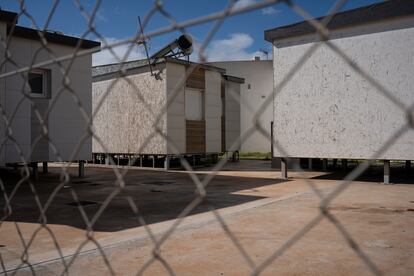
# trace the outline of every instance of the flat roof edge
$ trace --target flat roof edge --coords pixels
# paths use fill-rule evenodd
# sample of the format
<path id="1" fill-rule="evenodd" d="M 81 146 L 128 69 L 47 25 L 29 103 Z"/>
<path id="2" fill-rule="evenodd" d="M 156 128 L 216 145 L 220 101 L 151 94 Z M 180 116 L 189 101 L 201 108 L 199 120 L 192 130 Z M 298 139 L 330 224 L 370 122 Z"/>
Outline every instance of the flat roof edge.
<path id="1" fill-rule="evenodd" d="M 189 61 L 179 59 L 169 58 L 165 58 L 166 62 L 170 62 L 178 64 L 187 65 L 195 64 L 201 68 L 208 69 L 219 72 L 219 73 L 224 74 L 226 73 L 226 70 L 222 68 L 211 65 L 207 63 L 200 63 Z"/>
<path id="2" fill-rule="evenodd" d="M 1 10 L 1 7 L 0 9 L 0 22 L 12 23 L 17 24 L 18 19 L 18 15 L 17 13 L 4 10 Z"/>
<path id="3" fill-rule="evenodd" d="M 233 76 L 229 75 L 223 75 L 223 76 L 226 80 L 242 84 L 245 83 L 245 79 L 243 78 Z"/>
<path id="4" fill-rule="evenodd" d="M 122 69 L 128 71 L 149 66 L 147 61 L 148 60 L 145 59 L 141 60 L 129 61 L 122 64 L 120 63 L 115 63 L 102 65 L 92 66 L 92 72 L 93 77 L 98 77 L 118 72 Z M 188 61 L 178 59 L 168 58 L 164 58 L 157 60 L 155 64 L 151 64 L 154 66 L 160 64 L 169 62 L 177 64 L 184 65 L 188 66 L 193 64 L 202 68 L 218 72 L 222 74 L 226 73 L 225 69 L 213 66 L 208 64 L 204 64 Z"/>
<path id="5" fill-rule="evenodd" d="M 385 20 L 396 19 L 400 17 L 404 17 L 414 15 L 414 1 L 410 0 L 391 0 L 374 4 L 346 11 L 335 14 L 327 26 L 327 28 L 331 30 L 371 23 L 380 22 Z M 264 35 L 265 40 L 272 43 L 276 40 L 304 35 L 314 33 L 316 33 L 316 29 L 307 21 L 304 21 L 292 24 L 267 30 L 265 30 Z M 320 21 L 326 18 L 327 16 L 316 18 L 316 20 Z"/>
<path id="6" fill-rule="evenodd" d="M 88 40 L 70 36 L 65 35 L 53 32 L 44 31 L 20 26 L 14 26 L 7 29 L 8 34 L 17 37 L 24 38 L 32 40 L 40 40 L 39 32 L 43 34 L 47 42 L 57 44 L 75 47 L 80 43 L 80 48 L 86 49 L 90 49 L 100 47 L 101 43 L 96 41 Z"/>

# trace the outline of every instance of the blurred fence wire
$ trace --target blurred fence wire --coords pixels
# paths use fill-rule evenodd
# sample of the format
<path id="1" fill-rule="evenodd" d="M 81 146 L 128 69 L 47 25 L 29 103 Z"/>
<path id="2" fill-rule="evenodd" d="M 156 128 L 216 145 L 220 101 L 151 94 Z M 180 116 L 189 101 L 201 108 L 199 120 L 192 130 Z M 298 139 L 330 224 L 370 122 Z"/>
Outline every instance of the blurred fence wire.
<path id="1" fill-rule="evenodd" d="M 329 41 L 330 32 L 328 24 L 335 14 L 346 4 L 346 0 L 337 1 L 330 10 L 328 16 L 321 21 L 316 20 L 304 9 L 290 0 L 281 1 L 277 0 L 247 1 L 245 5 L 239 5 L 241 1 L 229 0 L 224 10 L 181 22 L 159 1 L 154 1 L 152 8 L 143 18 L 142 24 L 144 31 L 156 13 L 164 16 L 171 24 L 156 30 L 142 33 L 138 32 L 127 39 L 111 42 L 95 28 L 95 23 L 102 1 L 96 0 L 90 12 L 80 0 L 74 0 L 79 11 L 88 22 L 88 27 L 80 37 L 85 38 L 94 36 L 103 42 L 100 50 L 107 50 L 120 65 L 118 77 L 103 94 L 94 112 L 89 112 L 85 106 L 89 104 L 82 101 L 76 87 L 76 80 L 70 77 L 71 66 L 76 59 L 92 54 L 96 49 L 83 49 L 79 42 L 70 54 L 61 54 L 54 52 L 43 30 L 47 30 L 57 8 L 62 1 L 54 0 L 44 26 L 39 26 L 30 10 L 26 8 L 25 1 L 19 0 L 18 17 L 26 17 L 38 31 L 39 45 L 29 65 L 22 65 L 10 52 L 12 45 L 11 36 L 1 32 L 1 63 L 0 82 L 18 76 L 28 83 L 28 73 L 34 69 L 52 65 L 57 66 L 62 76 L 61 88 L 54 97 L 46 112 L 39 110 L 38 103 L 27 92 L 24 85 L 20 92 L 22 96 L 13 111 L 7 111 L 3 101 L 0 102 L 1 119 L 6 137 L 1 142 L 1 149 L 5 148 L 6 143 L 13 145 L 18 153 L 22 170 L 21 177 L 11 191 L 7 190 L 4 178 L 0 179 L 2 213 L 0 227 L 14 214 L 14 200 L 23 184 L 29 186 L 40 214 L 38 227 L 28 238 L 18 223 L 14 224 L 23 248 L 20 257 L 20 264 L 12 269 L 7 267 L 0 252 L 2 271 L 12 274 L 20 268 L 28 267 L 32 273 L 36 274 L 29 252 L 39 232 L 46 230 L 54 242 L 62 267 L 62 274 L 68 274 L 72 265 L 88 243 L 93 243 L 102 256 L 110 274 L 117 274 L 94 233 L 94 226 L 114 197 L 121 193 L 128 184 L 125 179 L 128 169 L 120 169 L 114 165 L 113 172 L 116 178 L 113 188 L 92 218 L 88 216 L 83 206 L 78 204 L 79 214 L 87 227 L 84 242 L 78 245 L 75 253 L 68 258 L 62 250 L 60 245 L 48 223 L 47 211 L 61 189 L 68 185 L 71 180 L 69 169 L 72 162 L 65 162 L 50 135 L 48 127 L 48 118 L 55 106 L 57 99 L 67 93 L 76 104 L 83 119 L 88 122 L 88 127 L 71 156 L 73 161 L 86 142 L 93 137 L 106 150 L 105 140 L 95 134 L 92 121 L 116 82 L 123 81 L 127 82 L 132 86 L 134 91 L 144 102 L 141 89 L 127 78 L 126 69 L 123 65 L 128 60 L 137 42 L 146 40 L 165 34 L 178 31 L 184 34 L 187 28 L 213 21 L 211 28 L 200 45 L 198 53 L 198 62 L 202 64 L 209 60 L 206 50 L 215 35 L 227 18 L 243 13 L 247 13 L 274 5 L 286 5 L 314 27 L 322 41 L 313 44 L 306 53 L 299 57 L 265 100 L 263 104 L 254 115 L 255 120 L 250 127 L 230 149 L 230 151 L 257 131 L 266 137 L 271 137 L 269 127 L 261 124 L 260 119 L 264 111 L 299 71 L 309 57 L 322 45 L 329 47 L 334 52 L 357 73 L 378 89 L 378 93 L 382 94 L 407 112 L 407 119 L 412 117 L 410 110 L 405 110 L 405 105 L 393 96 L 384 86 L 355 64 L 350 57 Z M 249 250 L 240 243 L 222 216 L 212 208 L 212 212 L 226 234 L 234 244 L 250 268 L 253 275 L 257 275 L 264 271 L 271 263 L 283 255 L 305 235 L 325 219 L 337 228 L 350 247 L 373 274 L 381 274 L 375 264 L 364 252 L 348 231 L 345 225 L 329 211 L 328 205 L 345 190 L 353 180 L 364 172 L 374 160 L 390 147 L 397 138 L 410 128 L 409 121 L 405 126 L 394 134 L 389 141 L 380 147 L 372 158 L 362 163 L 346 176 L 336 188 L 328 194 L 322 194 L 312 179 L 308 179 L 300 167 L 293 164 L 315 194 L 319 197 L 320 205 L 319 214 L 304 225 L 262 262 L 257 264 L 249 254 Z M 11 127 L 19 108 L 24 101 L 29 101 L 34 111 L 36 119 L 41 127 L 41 132 L 32 145 L 31 152 L 38 143 L 46 140 L 54 154 L 61 163 L 61 180 L 46 199 L 39 197 L 39 188 L 30 176 L 30 162 L 26 160 L 25 150 L 16 137 L 16 130 Z M 195 194 L 193 199 L 179 214 L 173 224 L 160 237 L 156 237 L 134 201 L 128 194 L 124 198 L 141 223 L 146 230 L 153 244 L 152 254 L 148 256 L 145 264 L 137 269 L 137 275 L 143 274 L 155 261 L 161 263 L 171 275 L 176 274 L 161 252 L 161 248 L 177 229 L 186 217 L 204 200 L 208 193 L 206 188 L 212 180 L 228 161 L 228 156 L 223 156 L 210 172 L 201 179 L 185 158 L 180 159 L 184 168 L 188 172 L 194 184 Z M 156 130 L 149 137 L 142 147 L 159 134 L 169 141 L 159 124 L 168 107 L 167 102 L 159 111 L 152 110 L 149 105 L 145 105 L 148 112 L 156 119 L 154 125 Z M 193 63 L 172 92 L 171 99 L 177 97 L 179 90 L 197 65 Z M 273 141 L 275 147 L 287 157 L 291 156 L 278 141 Z M 129 46 L 123 57 L 113 49 L 125 45 Z M 80 203 L 80 198 L 75 189 L 69 188 L 74 201 Z M 50 58 L 39 61 L 36 56 L 42 52 L 47 52 Z M 245 102 L 243 108 L 251 112 L 256 109 Z M 11 25 L 9 33 L 13 33 L 15 25 Z"/>

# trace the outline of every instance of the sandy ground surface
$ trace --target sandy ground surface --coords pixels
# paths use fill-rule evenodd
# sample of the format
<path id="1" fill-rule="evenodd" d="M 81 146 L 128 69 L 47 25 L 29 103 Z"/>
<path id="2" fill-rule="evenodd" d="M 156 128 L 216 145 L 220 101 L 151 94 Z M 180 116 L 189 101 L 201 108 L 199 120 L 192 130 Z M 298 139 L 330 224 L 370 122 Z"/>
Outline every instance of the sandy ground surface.
<path id="1" fill-rule="evenodd" d="M 59 168 L 51 168 L 49 174 L 41 176 L 32 186 L 27 183 L 22 184 L 11 201 L 13 212 L 0 226 L 0 250 L 2 266 L 0 272 L 5 270 L 11 272 L 20 267 L 17 274 L 57 275 L 68 265 L 70 275 L 109 275 L 112 271 L 120 275 L 134 275 L 138 272 L 148 275 L 178 274 L 191 275 L 248 275 L 255 271 L 265 275 L 358 275 L 363 274 L 414 275 L 414 187 L 411 174 L 402 178 L 393 185 L 380 185 L 381 175 L 371 172 L 349 186 L 330 203 L 328 209 L 331 220 L 320 216 L 320 199 L 311 189 L 303 177 L 309 178 L 324 197 L 339 187 L 343 172 L 307 172 L 303 175 L 291 172 L 288 180 L 278 178 L 279 173 L 269 169 L 269 163 L 262 161 L 243 161 L 238 164 L 230 164 L 214 178 L 207 188 L 207 197 L 177 227 L 165 240 L 165 235 L 175 224 L 175 218 L 195 199 L 195 187 L 187 172 L 169 172 L 135 169 L 129 170 L 124 178 L 126 186 L 116 194 L 116 178 L 113 169 L 101 167 L 88 167 L 86 178 L 73 180 L 59 189 L 46 213 L 47 221 L 46 228 L 38 224 L 40 215 L 36 200 L 43 205 L 59 184 Z M 11 193 L 17 179 L 12 173 L 2 172 L 7 194 Z M 91 221 L 99 210 L 103 211 L 93 225 L 94 232 L 89 236 L 83 215 Z M 142 226 L 137 212 L 132 210 L 128 197 L 138 209 L 149 228 Z M 90 204 L 83 206 L 83 214 L 77 206 L 72 206 L 75 197 Z M 196 173 L 202 180 L 209 172 L 207 168 Z M 154 239 L 163 242 L 158 250 L 154 250 Z M 26 255 L 23 244 L 30 247 Z M 0 203 L 3 209 L 5 202 L 2 197 Z M 105 203 L 112 194 L 110 204 Z M 149 238 L 148 228 L 154 236 Z"/>

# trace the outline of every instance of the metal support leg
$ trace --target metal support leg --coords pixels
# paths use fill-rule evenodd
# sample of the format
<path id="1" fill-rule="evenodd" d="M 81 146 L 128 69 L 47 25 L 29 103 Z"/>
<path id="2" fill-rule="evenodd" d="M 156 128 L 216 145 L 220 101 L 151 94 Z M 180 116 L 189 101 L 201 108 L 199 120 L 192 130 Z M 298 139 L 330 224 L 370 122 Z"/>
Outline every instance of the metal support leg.
<path id="1" fill-rule="evenodd" d="M 43 165 L 42 170 L 44 174 L 48 173 L 48 162 L 43 162 Z"/>
<path id="2" fill-rule="evenodd" d="M 79 162 L 78 160 L 78 176 L 80 177 L 84 177 L 85 175 L 85 162 L 84 160 L 80 160 Z"/>
<path id="3" fill-rule="evenodd" d="M 155 168 L 155 156 L 152 156 L 152 167 Z"/>
<path id="4" fill-rule="evenodd" d="M 285 158 L 281 158 L 281 177 L 285 179 L 289 178 L 288 177 L 287 168 L 287 159 Z"/>
<path id="5" fill-rule="evenodd" d="M 139 156 L 140 163 L 140 167 L 142 167 L 143 163 L 142 160 L 143 162 L 142 157 L 142 155 Z"/>
<path id="6" fill-rule="evenodd" d="M 341 160 L 342 168 L 344 171 L 347 170 L 348 166 L 348 160 L 347 159 L 343 159 Z"/>
<path id="7" fill-rule="evenodd" d="M 384 160 L 384 184 L 389 184 L 390 182 L 390 161 L 388 160 Z"/>
<path id="8" fill-rule="evenodd" d="M 165 170 L 169 170 L 170 168 L 170 156 L 166 155 L 165 157 L 164 164 L 164 168 Z"/>
<path id="9" fill-rule="evenodd" d="M 194 168 L 196 164 L 196 159 L 194 154 L 192 157 L 193 165 Z M 227 153 L 226 152 L 226 154 L 227 154 Z"/>
<path id="10" fill-rule="evenodd" d="M 33 162 L 31 163 L 32 171 L 32 178 L 35 180 L 39 179 L 38 178 L 38 164 L 37 162 Z"/>
<path id="11" fill-rule="evenodd" d="M 405 165 L 406 172 L 409 173 L 411 169 L 411 160 L 406 160 Z"/>
<path id="12" fill-rule="evenodd" d="M 308 169 L 311 170 L 313 169 L 313 159 L 312 158 L 308 158 Z"/>
<path id="13" fill-rule="evenodd" d="M 327 171 L 328 167 L 328 159 L 323 159 L 322 162 L 322 169 L 323 171 Z"/>

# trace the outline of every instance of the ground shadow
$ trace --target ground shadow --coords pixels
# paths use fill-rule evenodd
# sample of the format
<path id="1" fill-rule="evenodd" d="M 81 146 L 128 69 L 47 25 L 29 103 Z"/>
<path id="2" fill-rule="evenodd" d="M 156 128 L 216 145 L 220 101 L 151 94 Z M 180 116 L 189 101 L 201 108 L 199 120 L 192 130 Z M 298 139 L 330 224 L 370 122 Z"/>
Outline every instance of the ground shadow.
<path id="1" fill-rule="evenodd" d="M 116 195 L 99 218 L 93 228 L 96 231 L 112 232 L 141 226 L 136 214 L 132 210 L 126 199 L 126 195 L 131 197 L 145 220 L 149 224 L 155 223 L 177 218 L 181 211 L 196 198 L 195 185 L 187 173 L 181 172 L 165 172 L 145 170 L 130 170 L 124 179 L 126 186 L 120 194 Z M 70 192 L 75 191 L 88 217 L 92 218 L 115 188 L 116 178 L 112 169 L 98 168 L 87 168 L 86 178 L 74 178 L 57 193 L 46 214 L 48 224 L 68 225 L 82 229 L 86 227 L 77 203 Z M 195 214 L 209 211 L 212 207 L 218 209 L 233 206 L 264 198 L 254 195 L 257 187 L 280 183 L 286 181 L 269 178 L 258 178 L 235 176 L 216 176 L 207 188 L 207 195 L 204 199 L 190 214 Z M 28 182 L 24 182 L 19 188 L 11 202 L 12 212 L 7 221 L 25 222 L 38 223 L 40 214 L 34 195 Z M 33 184 L 40 202 L 44 204 L 53 191 L 61 182 L 58 168 L 51 169 L 49 174 L 39 174 L 39 180 Z M 0 175 L 5 186 L 6 194 L 10 195 L 17 182 L 22 178 L 15 172 L 2 171 Z M 0 206 L 3 210 L 6 204 L 3 195 L 0 200 Z M 242 190 L 249 190 L 248 195 L 234 193 Z M 202 174 L 201 178 L 207 176 Z"/>
<path id="2" fill-rule="evenodd" d="M 414 169 L 408 170 L 402 166 L 392 166 L 390 174 L 390 184 L 414 184 Z M 369 167 L 364 173 L 355 180 L 367 182 L 374 182 L 383 183 L 384 175 L 383 167 L 379 165 L 375 165 Z M 351 171 L 357 167 L 355 166 L 343 170 L 339 168 L 330 168 L 327 173 L 319 176 L 313 177 L 313 179 L 338 180 L 341 180 L 348 176 Z"/>

